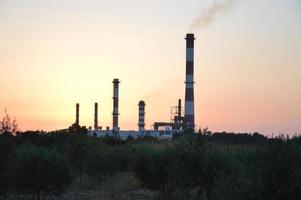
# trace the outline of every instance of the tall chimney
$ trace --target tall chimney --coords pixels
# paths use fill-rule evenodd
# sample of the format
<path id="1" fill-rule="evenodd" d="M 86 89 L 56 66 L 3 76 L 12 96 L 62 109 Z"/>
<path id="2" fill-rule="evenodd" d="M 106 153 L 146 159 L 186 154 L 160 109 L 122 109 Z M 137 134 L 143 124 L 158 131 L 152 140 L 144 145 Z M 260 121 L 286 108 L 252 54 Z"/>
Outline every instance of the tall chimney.
<path id="1" fill-rule="evenodd" d="M 76 105 L 76 119 L 75 124 L 79 126 L 79 110 L 80 106 L 78 102 Z"/>
<path id="2" fill-rule="evenodd" d="M 182 125 L 183 127 L 182 120 L 182 106 L 181 99 L 179 99 L 178 102 L 178 118 L 177 116 L 178 119 L 177 124 L 177 128 L 178 130 L 181 129 Z"/>
<path id="3" fill-rule="evenodd" d="M 194 130 L 195 126 L 194 99 L 194 43 L 195 37 L 194 39 L 194 34 L 188 33 L 185 38 L 186 42 L 186 79 L 185 83 L 186 87 L 185 94 L 185 108 L 184 125 L 184 129 L 190 129 Z"/>
<path id="4" fill-rule="evenodd" d="M 178 117 L 179 123 L 181 121 L 182 113 L 181 114 L 182 110 L 181 99 L 179 99 L 178 102 Z"/>
<path id="5" fill-rule="evenodd" d="M 114 88 L 113 97 L 113 130 L 114 132 L 118 132 L 119 130 L 118 122 L 119 108 L 119 79 L 114 79 L 113 82 L 113 90 Z"/>
<path id="6" fill-rule="evenodd" d="M 144 132 L 145 130 L 145 103 L 144 101 L 140 101 L 138 105 L 139 107 L 139 117 L 138 128 L 139 132 Z"/>
<path id="7" fill-rule="evenodd" d="M 98 129 L 98 103 L 95 103 L 94 108 L 94 130 L 97 131 Z"/>

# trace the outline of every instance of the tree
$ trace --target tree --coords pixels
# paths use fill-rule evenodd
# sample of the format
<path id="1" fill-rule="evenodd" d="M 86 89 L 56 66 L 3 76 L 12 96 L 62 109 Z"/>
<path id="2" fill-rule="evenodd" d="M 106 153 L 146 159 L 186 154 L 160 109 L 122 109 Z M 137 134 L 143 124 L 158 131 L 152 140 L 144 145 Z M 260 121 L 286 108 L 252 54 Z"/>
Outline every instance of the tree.
<path id="1" fill-rule="evenodd" d="M 167 159 L 169 154 L 167 154 L 168 152 L 164 149 L 156 149 L 150 146 L 146 145 L 141 145 L 135 150 L 132 161 L 132 167 L 131 167 L 137 178 L 143 185 L 144 187 L 155 190 L 159 190 L 164 191 L 165 189 L 166 182 L 167 178 L 167 174 L 166 167 L 168 165 L 168 161 Z"/>
<path id="2" fill-rule="evenodd" d="M 102 181 L 104 176 L 107 175 L 111 175 L 118 170 L 115 170 L 117 163 L 114 163 L 114 161 L 111 156 L 113 151 L 113 148 L 104 144 L 101 145 L 99 142 L 98 145 L 95 145 L 88 148 L 87 152 L 83 161 L 84 165 L 83 166 L 84 171 L 89 175 L 99 182 L 101 182 Z"/>
<path id="3" fill-rule="evenodd" d="M 281 140 L 277 141 L 272 140 L 265 148 L 261 153 L 259 159 L 257 170 L 259 180 L 261 183 L 260 188 L 258 188 L 262 190 L 262 199 L 272 199 L 279 200 L 283 199 L 290 200 L 301 199 L 301 138 L 297 138 L 290 141 L 285 142 Z"/>
<path id="4" fill-rule="evenodd" d="M 38 147 L 33 145 L 24 145 L 16 149 L 15 157 L 11 163 L 11 167 L 13 171 L 13 185 L 18 193 L 32 194 L 36 196 L 36 199 L 40 199 L 42 195 L 49 195 L 47 194 L 59 195 L 64 192 L 67 186 L 71 183 L 70 166 L 68 161 L 65 156 L 56 152 L 56 151 L 47 149 L 42 147 Z"/>
<path id="5" fill-rule="evenodd" d="M 14 151 L 15 143 L 15 139 L 14 137 L 10 135 L 6 135 L 2 134 L 1 136 L 0 134 L 0 198 L 1 200 L 1 195 L 4 195 L 9 192 L 11 185 L 10 175 L 11 169 L 10 171 L 9 163 L 12 159 L 12 158 Z"/>
<path id="6" fill-rule="evenodd" d="M 18 124 L 16 119 L 15 118 L 12 120 L 7 111 L 7 109 L 5 109 L 5 115 L 2 120 L 1 122 L 0 120 L 0 134 L 16 134 L 18 130 Z"/>
<path id="7" fill-rule="evenodd" d="M 172 147 L 169 151 L 169 160 L 166 166 L 168 174 L 167 187 L 167 192 L 170 196 L 169 199 L 195 199 L 194 196 L 202 196 L 201 193 L 203 188 L 202 179 L 202 163 L 201 165 L 202 157 L 202 153 L 204 148 L 204 142 L 201 136 L 192 132 L 187 132 L 176 139 Z"/>
<path id="8" fill-rule="evenodd" d="M 70 141 L 70 145 L 68 146 L 67 153 L 72 165 L 77 171 L 79 174 L 79 179 L 81 185 L 82 180 L 82 176 L 85 164 L 85 158 L 87 154 L 89 147 L 89 143 L 86 136 L 80 133 L 73 133 L 71 136 Z"/>

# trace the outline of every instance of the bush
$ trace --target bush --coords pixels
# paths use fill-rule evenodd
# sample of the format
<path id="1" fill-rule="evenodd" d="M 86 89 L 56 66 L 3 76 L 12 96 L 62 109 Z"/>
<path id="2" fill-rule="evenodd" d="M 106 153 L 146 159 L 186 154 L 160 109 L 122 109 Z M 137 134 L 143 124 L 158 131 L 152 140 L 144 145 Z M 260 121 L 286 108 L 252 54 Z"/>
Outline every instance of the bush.
<path id="1" fill-rule="evenodd" d="M 48 195 L 48 194 L 59 195 L 65 191 L 66 187 L 70 184 L 71 180 L 70 173 L 70 167 L 67 159 L 63 155 L 51 150 L 46 149 L 42 147 L 38 147 L 31 145 L 25 145 L 16 149 L 15 158 L 11 165 L 14 174 L 13 179 L 14 185 L 16 192 L 28 194 L 33 194 L 40 198 L 41 194 Z"/>
<path id="2" fill-rule="evenodd" d="M 132 141 L 131 140 L 123 141 L 110 137 L 102 138 L 89 137 L 79 132 L 59 132 L 49 133 L 37 131 L 14 135 L 0 135 L 0 196 L 14 191 L 20 193 L 33 194 L 37 197 L 50 194 L 59 195 L 69 186 L 72 180 L 75 187 L 83 172 L 84 180 L 75 191 L 89 188 L 109 190 L 115 198 L 123 198 L 114 194 L 124 191 L 126 196 L 129 190 L 134 190 L 142 186 L 152 193 L 153 190 L 158 195 L 153 198 L 168 200 L 186 199 L 197 200 L 230 200 L 234 199 L 247 200 L 273 199 L 278 200 L 283 199 L 294 200 L 301 199 L 301 137 L 290 139 L 279 138 L 270 140 L 258 134 L 244 134 L 210 133 L 205 131 L 198 134 L 187 132 L 180 134 L 168 141 L 163 141 L 147 137 Z M 108 185 L 102 188 L 101 185 Z"/>
<path id="3" fill-rule="evenodd" d="M 15 141 L 13 136 L 4 134 L 2 135 L 0 135 L 0 196 L 5 194 L 8 192 L 12 185 L 11 184 L 10 173 L 11 173 L 9 165 L 9 163 L 12 158 L 14 151 Z"/>
<path id="4" fill-rule="evenodd" d="M 109 155 L 111 155 L 113 150 L 111 147 L 107 147 L 102 144 L 103 145 L 91 146 L 88 150 L 86 156 L 85 154 L 84 165 L 84 171 L 99 182 L 101 182 L 103 179 L 105 175 L 113 174 L 115 171 L 116 164 L 114 163 L 112 159 Z"/>
<path id="5" fill-rule="evenodd" d="M 301 199 L 301 138 L 297 138 L 293 140 L 286 142 L 281 140 L 275 141 L 270 142 L 259 155 L 259 160 L 257 164 L 258 183 L 259 188 L 257 189 L 261 191 L 261 198 L 266 199 L 273 199 L 277 200 L 283 199 L 290 200 Z"/>
<path id="6" fill-rule="evenodd" d="M 164 199 L 197 199 L 196 196 L 202 196 L 201 175 L 201 160 L 202 152 L 204 148 L 204 144 L 203 140 L 199 135 L 192 133 L 187 133 L 177 137 L 176 139 L 170 147 L 166 149 L 167 161 L 166 167 L 167 177 L 167 181 L 165 195 Z"/>
<path id="7" fill-rule="evenodd" d="M 135 174 L 138 180 L 147 188 L 155 190 L 159 190 L 164 191 L 167 178 L 166 166 L 167 164 L 166 155 L 164 151 L 163 150 L 153 149 L 147 145 L 139 145 L 135 150 L 132 161 L 132 167 L 131 167 Z"/>

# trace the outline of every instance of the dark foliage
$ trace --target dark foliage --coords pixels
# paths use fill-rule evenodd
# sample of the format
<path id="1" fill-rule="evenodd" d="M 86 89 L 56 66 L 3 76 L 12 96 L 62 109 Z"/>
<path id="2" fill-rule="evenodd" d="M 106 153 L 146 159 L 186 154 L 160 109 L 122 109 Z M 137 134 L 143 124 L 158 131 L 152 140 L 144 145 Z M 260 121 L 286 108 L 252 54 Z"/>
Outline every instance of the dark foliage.
<path id="1" fill-rule="evenodd" d="M 70 184 L 71 180 L 70 172 L 70 168 L 68 160 L 61 154 L 57 153 L 56 151 L 50 150 L 44 148 L 31 145 L 22 145 L 16 149 L 14 158 L 10 163 L 12 171 L 13 188 L 20 193 L 31 194 L 35 194 L 39 199 L 41 194 L 51 194 L 58 195 L 65 191 L 66 187 Z"/>
<path id="2" fill-rule="evenodd" d="M 277 200 L 286 199 L 288 200 L 301 199 L 301 137 L 294 139 L 290 141 L 285 141 L 279 140 L 270 142 L 260 154 L 257 165 L 258 181 L 260 184 L 258 190 L 262 190 L 262 199 L 273 199 Z"/>
<path id="3" fill-rule="evenodd" d="M 269 139 L 257 133 L 252 134 L 212 133 L 205 131 L 196 134 L 189 132 L 175 136 L 172 141 L 161 141 L 148 137 L 137 140 L 130 138 L 126 141 L 121 141 L 112 137 L 100 138 L 86 136 L 86 130 L 81 128 L 77 130 L 71 130 L 49 133 L 36 131 L 20 133 L 15 136 L 8 134 L 0 134 L 0 196 L 9 193 L 20 193 L 33 194 L 37 197 L 50 194 L 59 195 L 72 183 L 78 182 L 82 185 L 82 177 L 89 177 L 98 185 L 107 178 L 122 172 L 132 172 L 144 188 L 157 191 L 161 194 L 159 198 L 168 200 L 185 199 L 230 200 L 236 199 L 245 200 L 274 199 L 279 200 L 286 199 L 290 200 L 301 199 L 301 137 L 290 139 L 279 138 L 275 139 Z"/>
<path id="4" fill-rule="evenodd" d="M 10 172 L 9 164 L 12 159 L 14 153 L 15 141 L 13 136 L 12 135 L 2 134 L 4 135 L 0 135 L 0 196 L 7 193 L 10 188 L 12 184 L 11 183 L 10 175 L 11 171 Z"/>

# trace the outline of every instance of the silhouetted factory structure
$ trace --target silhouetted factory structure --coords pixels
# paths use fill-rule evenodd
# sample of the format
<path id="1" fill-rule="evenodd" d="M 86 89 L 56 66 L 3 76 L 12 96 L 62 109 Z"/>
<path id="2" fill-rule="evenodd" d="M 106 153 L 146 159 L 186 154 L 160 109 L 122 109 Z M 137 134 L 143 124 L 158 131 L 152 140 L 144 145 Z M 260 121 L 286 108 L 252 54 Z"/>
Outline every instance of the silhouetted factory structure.
<path id="1" fill-rule="evenodd" d="M 171 138 L 174 134 L 183 132 L 185 130 L 190 129 L 195 130 L 195 120 L 194 97 L 194 34 L 190 33 L 186 35 L 186 69 L 185 92 L 185 97 L 184 116 L 182 116 L 183 110 L 181 99 L 178 100 L 178 105 L 171 108 L 171 117 L 170 122 L 154 122 L 153 126 L 153 130 L 145 130 L 145 111 L 146 103 L 141 100 L 138 104 L 138 131 L 124 131 L 120 129 L 119 124 L 119 86 L 120 82 L 119 79 L 114 79 L 112 83 L 113 83 L 113 101 L 112 124 L 112 128 L 108 127 L 108 126 L 104 129 L 98 125 L 98 103 L 96 102 L 94 106 L 94 127 L 89 127 L 89 135 L 93 135 L 98 137 L 111 136 L 116 136 L 125 139 L 129 137 L 135 138 L 140 137 L 146 136 L 157 137 L 162 139 L 166 139 Z M 77 102 L 76 107 L 76 115 L 75 126 L 80 126 L 79 119 L 80 106 Z"/>

